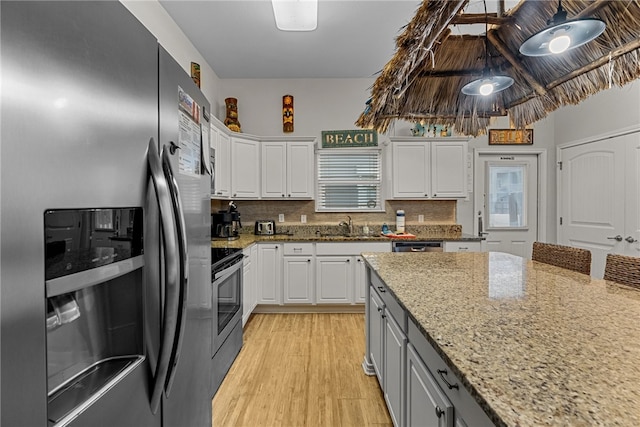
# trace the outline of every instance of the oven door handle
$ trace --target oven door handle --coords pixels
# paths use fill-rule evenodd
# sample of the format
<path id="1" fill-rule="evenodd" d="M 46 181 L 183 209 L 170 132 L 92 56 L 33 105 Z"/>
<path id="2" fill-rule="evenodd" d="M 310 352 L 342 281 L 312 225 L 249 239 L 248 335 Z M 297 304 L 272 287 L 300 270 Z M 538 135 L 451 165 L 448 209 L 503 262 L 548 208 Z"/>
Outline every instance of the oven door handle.
<path id="1" fill-rule="evenodd" d="M 171 350 L 173 346 L 174 332 L 176 328 L 179 291 L 178 286 L 178 274 L 179 274 L 176 224 L 171 204 L 171 197 L 168 183 L 162 171 L 161 161 L 155 141 L 150 138 L 147 156 L 150 176 L 155 189 L 161 222 L 164 262 L 164 272 L 165 294 L 161 329 L 162 333 L 157 363 L 155 371 L 153 389 L 150 404 L 153 415 L 157 412 L 161 402 L 171 359 Z"/>
<path id="2" fill-rule="evenodd" d="M 243 267 L 242 257 L 238 258 L 238 262 L 227 268 L 215 274 L 214 279 L 214 285 L 225 280 L 232 275 L 237 271 Z"/>
<path id="3" fill-rule="evenodd" d="M 186 321 L 189 266 L 188 247 L 185 222 L 178 185 L 171 167 L 170 149 L 165 146 L 162 151 L 162 164 L 164 173 L 167 180 L 171 195 L 173 215 L 176 220 L 176 225 L 180 266 L 179 287 L 177 314 L 177 323 L 174 335 L 168 374 L 165 385 L 165 395 L 169 397 L 175 375 L 181 352 Z"/>

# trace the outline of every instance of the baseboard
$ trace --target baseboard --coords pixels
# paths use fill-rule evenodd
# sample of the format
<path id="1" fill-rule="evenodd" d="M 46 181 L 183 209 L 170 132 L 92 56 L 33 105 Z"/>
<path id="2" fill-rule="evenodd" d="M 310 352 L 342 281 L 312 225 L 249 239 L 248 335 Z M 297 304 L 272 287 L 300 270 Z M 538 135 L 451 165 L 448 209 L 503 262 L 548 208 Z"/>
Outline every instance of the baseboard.
<path id="1" fill-rule="evenodd" d="M 351 313 L 349 314 L 360 313 L 364 314 L 365 310 L 365 304 L 345 305 L 336 304 L 308 305 L 263 305 L 259 304 L 255 308 L 252 313 L 260 314 L 283 313 Z"/>

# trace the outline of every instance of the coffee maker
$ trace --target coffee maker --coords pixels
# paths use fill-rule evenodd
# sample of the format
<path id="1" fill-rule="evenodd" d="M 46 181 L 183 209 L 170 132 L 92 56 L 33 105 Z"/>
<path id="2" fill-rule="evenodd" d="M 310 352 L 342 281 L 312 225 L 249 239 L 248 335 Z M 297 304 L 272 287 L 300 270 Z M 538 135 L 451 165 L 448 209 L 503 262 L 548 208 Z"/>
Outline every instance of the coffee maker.
<path id="1" fill-rule="evenodd" d="M 220 210 L 216 213 L 211 214 L 211 232 L 212 238 L 233 239 L 238 239 L 240 228 L 242 227 L 240 214 L 237 210 L 237 207 L 233 201 L 229 201 L 229 206 L 227 210 Z"/>

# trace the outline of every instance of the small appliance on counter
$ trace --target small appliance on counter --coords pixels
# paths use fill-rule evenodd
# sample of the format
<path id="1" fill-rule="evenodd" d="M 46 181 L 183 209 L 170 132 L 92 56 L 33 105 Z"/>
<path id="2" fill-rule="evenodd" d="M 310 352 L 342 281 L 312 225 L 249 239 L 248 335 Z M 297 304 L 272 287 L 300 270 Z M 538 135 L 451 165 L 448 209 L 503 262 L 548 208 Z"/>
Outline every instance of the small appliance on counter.
<path id="1" fill-rule="evenodd" d="M 240 214 L 237 210 L 237 206 L 231 201 L 227 210 L 221 210 L 217 213 L 211 214 L 211 235 L 213 239 L 227 239 L 232 240 L 238 238 L 240 229 L 242 227 Z"/>
<path id="2" fill-rule="evenodd" d="M 259 220 L 255 222 L 255 228 L 254 235 L 275 235 L 276 233 L 275 220 Z"/>

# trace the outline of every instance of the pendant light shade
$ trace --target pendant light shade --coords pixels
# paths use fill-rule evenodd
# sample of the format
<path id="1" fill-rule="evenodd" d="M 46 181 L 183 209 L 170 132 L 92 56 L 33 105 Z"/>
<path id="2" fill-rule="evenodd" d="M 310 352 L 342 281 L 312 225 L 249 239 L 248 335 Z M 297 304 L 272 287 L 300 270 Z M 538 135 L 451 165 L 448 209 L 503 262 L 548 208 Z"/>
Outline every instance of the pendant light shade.
<path id="1" fill-rule="evenodd" d="M 487 96 L 493 93 L 501 91 L 511 86 L 514 82 L 513 78 L 506 76 L 493 76 L 486 74 L 486 75 L 465 85 L 461 90 L 463 94 L 477 96 L 475 95 Z"/>
<path id="2" fill-rule="evenodd" d="M 488 62 L 489 53 L 488 44 L 488 18 L 486 6 L 486 1 L 484 1 L 485 15 L 486 19 L 485 26 L 485 35 L 484 39 L 485 49 L 485 65 L 482 76 L 481 78 L 472 81 L 463 86 L 461 92 L 466 95 L 477 96 L 488 96 L 492 94 L 506 89 L 512 85 L 514 81 L 510 76 L 492 75 Z"/>
<path id="3" fill-rule="evenodd" d="M 593 40 L 605 31 L 606 25 L 603 21 L 591 18 L 569 21 L 566 20 L 567 13 L 562 7 L 561 0 L 559 0 L 558 10 L 549 22 L 551 26 L 533 35 L 523 42 L 519 49 L 520 53 L 527 56 L 544 56 L 556 54 L 578 47 Z"/>

